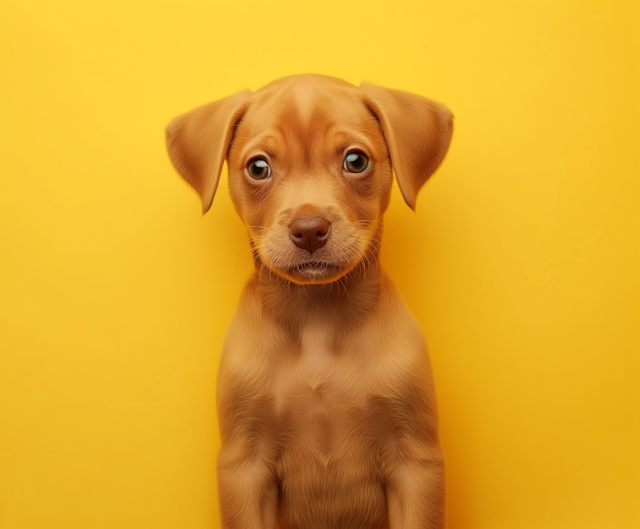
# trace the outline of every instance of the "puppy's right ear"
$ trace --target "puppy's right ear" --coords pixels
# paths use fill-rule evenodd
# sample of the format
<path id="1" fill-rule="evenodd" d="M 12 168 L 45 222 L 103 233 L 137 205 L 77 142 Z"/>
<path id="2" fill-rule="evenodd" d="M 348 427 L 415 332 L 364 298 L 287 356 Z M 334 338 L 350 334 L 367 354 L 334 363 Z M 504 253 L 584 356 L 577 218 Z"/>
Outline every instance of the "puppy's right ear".
<path id="1" fill-rule="evenodd" d="M 380 123 L 388 147 L 392 165 L 399 186 L 406 203 L 415 211 L 418 192 L 442 161 L 449 147 L 453 131 L 453 114 L 446 106 L 418 95 L 406 92 L 364 83 L 360 86 L 364 102 Z"/>
<path id="2" fill-rule="evenodd" d="M 166 144 L 170 158 L 176 170 L 200 195 L 204 214 L 209 210 L 213 200 L 235 126 L 241 118 L 248 105 L 250 91 L 247 90 L 197 108 L 172 120 L 166 129 Z"/>

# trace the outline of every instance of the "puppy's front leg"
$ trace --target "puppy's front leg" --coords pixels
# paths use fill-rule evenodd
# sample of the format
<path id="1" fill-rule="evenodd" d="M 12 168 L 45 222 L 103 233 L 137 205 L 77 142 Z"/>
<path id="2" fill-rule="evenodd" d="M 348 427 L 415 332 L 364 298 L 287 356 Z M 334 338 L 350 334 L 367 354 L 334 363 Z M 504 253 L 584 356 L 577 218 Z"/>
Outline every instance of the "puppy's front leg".
<path id="1" fill-rule="evenodd" d="M 443 460 L 439 446 L 431 447 L 412 440 L 406 440 L 403 447 L 397 447 L 398 451 L 395 461 L 391 464 L 391 468 L 387 475 L 386 486 L 390 529 L 441 529 L 445 527 L 444 516 L 444 467 Z"/>
<path id="2" fill-rule="evenodd" d="M 223 529 L 275 529 L 276 525 L 278 489 L 274 471 L 265 453 L 261 453 L 257 446 L 251 446 L 247 443 L 226 443 L 220 451 L 218 457 L 218 479 L 220 506 L 222 525 Z"/>
<path id="3" fill-rule="evenodd" d="M 218 481 L 221 519 L 223 529 L 276 529 L 278 490 L 276 474 L 276 452 L 274 440 L 275 423 L 271 403 L 266 390 L 268 380 L 261 375 L 260 367 L 266 364 L 257 360 L 258 356 L 245 353 L 254 350 L 236 339 L 243 334 L 238 331 L 237 321 L 232 323 L 223 353 L 218 379 L 218 414 L 222 444 L 218 457 Z"/>
<path id="4" fill-rule="evenodd" d="M 382 427 L 386 439 L 383 462 L 390 529 L 441 529 L 445 527 L 444 468 L 444 457 L 438 441 L 437 415 L 430 369 L 425 361 L 426 356 L 419 355 L 418 361 L 406 363 L 406 372 L 394 379 L 395 387 L 384 403 L 386 419 Z"/>

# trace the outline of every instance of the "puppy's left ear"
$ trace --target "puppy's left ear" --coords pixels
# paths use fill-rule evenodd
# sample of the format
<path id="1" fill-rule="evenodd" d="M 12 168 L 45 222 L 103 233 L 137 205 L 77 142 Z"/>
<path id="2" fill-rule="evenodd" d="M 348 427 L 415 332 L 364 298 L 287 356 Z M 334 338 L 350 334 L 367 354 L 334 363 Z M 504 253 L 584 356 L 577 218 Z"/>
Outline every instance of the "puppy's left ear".
<path id="1" fill-rule="evenodd" d="M 171 161 L 178 172 L 199 194 L 202 202 L 203 214 L 209 210 L 213 200 L 235 126 L 241 118 L 247 107 L 250 91 L 247 90 L 197 108 L 173 119 L 166 129 L 166 144 Z"/>
<path id="2" fill-rule="evenodd" d="M 392 165 L 401 191 L 406 203 L 415 211 L 417 194 L 429 177 L 440 165 L 449 147 L 453 130 L 453 114 L 446 106 L 418 95 L 364 83 L 360 87 L 364 102 L 378 119 L 389 150 Z"/>

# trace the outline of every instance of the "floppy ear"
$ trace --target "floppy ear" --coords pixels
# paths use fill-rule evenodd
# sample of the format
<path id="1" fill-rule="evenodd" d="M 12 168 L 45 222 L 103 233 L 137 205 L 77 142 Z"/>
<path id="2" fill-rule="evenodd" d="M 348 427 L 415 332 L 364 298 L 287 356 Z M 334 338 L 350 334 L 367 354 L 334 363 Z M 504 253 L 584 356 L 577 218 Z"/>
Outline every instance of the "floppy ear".
<path id="1" fill-rule="evenodd" d="M 166 144 L 171 161 L 178 172 L 199 194 L 202 200 L 203 214 L 208 211 L 212 203 L 234 129 L 247 107 L 250 91 L 247 90 L 197 108 L 172 120 L 166 129 Z"/>
<path id="2" fill-rule="evenodd" d="M 439 103 L 411 93 L 385 88 L 363 82 L 360 86 L 364 102 L 379 120 L 389 151 L 392 165 L 401 191 L 406 203 L 415 211 L 417 194 L 428 178 L 439 166 L 448 150 L 453 130 L 453 115 L 447 107 Z"/>

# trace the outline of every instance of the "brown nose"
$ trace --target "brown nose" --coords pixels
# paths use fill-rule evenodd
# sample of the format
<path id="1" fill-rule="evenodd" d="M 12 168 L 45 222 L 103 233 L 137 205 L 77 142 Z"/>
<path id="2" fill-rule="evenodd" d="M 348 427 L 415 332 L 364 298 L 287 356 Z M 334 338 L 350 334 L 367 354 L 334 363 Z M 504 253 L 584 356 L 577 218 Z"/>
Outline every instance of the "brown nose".
<path id="1" fill-rule="evenodd" d="M 312 254 L 326 243 L 330 226 L 328 221 L 323 218 L 317 217 L 312 218 L 301 218 L 297 219 L 291 224 L 289 229 L 291 238 L 296 246 L 307 251 Z"/>

